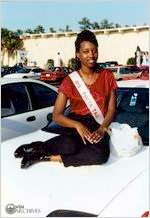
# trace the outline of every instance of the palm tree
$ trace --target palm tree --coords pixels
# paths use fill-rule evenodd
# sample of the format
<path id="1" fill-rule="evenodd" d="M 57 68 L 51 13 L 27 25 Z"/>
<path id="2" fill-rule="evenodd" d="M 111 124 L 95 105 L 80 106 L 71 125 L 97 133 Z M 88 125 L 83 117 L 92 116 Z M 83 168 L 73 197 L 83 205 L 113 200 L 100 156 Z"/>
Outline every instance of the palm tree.
<path id="1" fill-rule="evenodd" d="M 56 32 L 54 28 L 49 28 L 50 33 L 55 33 Z"/>
<path id="2" fill-rule="evenodd" d="M 25 33 L 33 34 L 34 33 L 33 30 L 29 29 L 28 29 L 24 31 L 26 32 Z"/>
<path id="3" fill-rule="evenodd" d="M 122 26 L 120 24 L 116 23 L 115 26 L 115 28 L 120 28 Z"/>
<path id="4" fill-rule="evenodd" d="M 101 29 L 105 29 L 114 28 L 114 26 L 112 22 L 110 24 L 109 21 L 107 19 L 103 19 L 100 23 Z"/>
<path id="5" fill-rule="evenodd" d="M 7 28 L 1 28 L 1 45 L 2 59 L 2 66 L 4 62 L 4 58 L 6 50 L 6 45 L 7 39 L 9 32 Z"/>
<path id="6" fill-rule="evenodd" d="M 22 49 L 23 47 L 23 40 L 21 39 L 20 38 L 16 33 L 11 31 L 6 28 L 2 28 L 1 31 L 1 49 L 3 54 L 2 65 L 3 63 L 5 52 L 7 52 L 8 56 L 8 66 L 9 64 L 9 57 L 15 55 L 13 54 L 17 55 L 17 50 Z"/>
<path id="7" fill-rule="evenodd" d="M 72 32 L 72 30 L 71 30 L 69 25 L 66 25 L 66 26 L 64 30 L 66 32 Z"/>
<path id="8" fill-rule="evenodd" d="M 91 25 L 92 29 L 96 30 L 94 29 L 100 29 L 100 26 L 98 22 L 95 22 L 91 23 Z"/>
<path id="9" fill-rule="evenodd" d="M 44 30 L 43 26 L 39 25 L 32 31 L 36 34 L 43 33 L 45 33 L 45 28 Z"/>
<path id="10" fill-rule="evenodd" d="M 16 35 L 22 35 L 23 33 L 24 32 L 20 29 L 17 29 L 16 33 L 15 31 Z"/>
<path id="11" fill-rule="evenodd" d="M 91 24 L 90 20 L 85 17 L 83 17 L 81 21 L 78 22 L 80 26 L 80 29 L 83 30 L 87 29 L 91 29 Z"/>
<path id="12" fill-rule="evenodd" d="M 72 32 L 72 30 L 71 30 L 69 25 L 66 25 L 65 29 L 59 28 L 59 31 L 62 32 Z"/>

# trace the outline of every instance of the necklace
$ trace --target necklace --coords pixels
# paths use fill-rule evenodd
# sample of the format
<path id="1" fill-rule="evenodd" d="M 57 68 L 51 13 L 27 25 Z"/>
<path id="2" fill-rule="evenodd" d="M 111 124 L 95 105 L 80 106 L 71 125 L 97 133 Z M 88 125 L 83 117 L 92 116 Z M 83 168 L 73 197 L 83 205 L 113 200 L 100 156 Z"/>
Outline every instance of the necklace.
<path id="1" fill-rule="evenodd" d="M 93 85 L 97 79 L 98 78 L 98 74 L 97 74 L 94 72 L 89 74 L 87 73 L 83 73 L 81 69 L 80 68 L 79 73 L 80 75 L 83 80 L 84 81 L 86 85 Z"/>

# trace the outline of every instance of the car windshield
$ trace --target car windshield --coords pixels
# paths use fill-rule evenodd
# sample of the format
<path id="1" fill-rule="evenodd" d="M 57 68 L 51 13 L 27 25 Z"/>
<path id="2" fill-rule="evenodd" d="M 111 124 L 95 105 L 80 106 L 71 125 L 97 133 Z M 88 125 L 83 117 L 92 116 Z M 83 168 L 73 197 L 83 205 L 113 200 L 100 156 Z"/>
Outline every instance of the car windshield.
<path id="1" fill-rule="evenodd" d="M 140 72 L 140 69 L 135 66 L 130 66 L 132 67 L 126 67 L 122 68 L 124 67 L 120 68 L 120 74 L 129 74 L 133 73 Z"/>
<path id="2" fill-rule="evenodd" d="M 116 61 L 108 61 L 106 62 L 105 62 L 107 66 L 114 66 L 118 65 L 118 62 Z"/>
<path id="3" fill-rule="evenodd" d="M 32 72 L 37 73 L 42 72 L 44 70 L 40 68 L 34 68 L 33 67 Z"/>
<path id="4" fill-rule="evenodd" d="M 119 68 L 109 68 L 113 73 L 117 73 L 118 69 Z"/>
<path id="5" fill-rule="evenodd" d="M 149 92 L 148 88 L 118 88 L 117 93 L 117 113 L 115 117 L 114 121 L 124 123 L 128 123 L 131 127 L 142 126 L 142 123 L 147 121 L 147 127 L 146 127 L 148 130 L 149 122 Z M 55 121 L 50 120 L 47 126 L 45 126 L 42 130 L 46 131 L 47 132 L 57 133 L 58 134 L 66 132 L 66 128 L 60 126 L 54 122 Z M 134 106 L 130 106 L 132 97 L 135 93 L 137 97 L 137 101 Z M 67 107 L 64 113 L 66 117 L 69 113 L 71 108 Z M 148 143 L 149 139 L 149 129 L 146 134 L 148 135 L 146 139 L 146 143 Z"/>
<path id="6" fill-rule="evenodd" d="M 23 68 L 19 70 L 18 69 L 17 73 L 28 73 L 32 70 L 31 69 L 27 69 Z"/>

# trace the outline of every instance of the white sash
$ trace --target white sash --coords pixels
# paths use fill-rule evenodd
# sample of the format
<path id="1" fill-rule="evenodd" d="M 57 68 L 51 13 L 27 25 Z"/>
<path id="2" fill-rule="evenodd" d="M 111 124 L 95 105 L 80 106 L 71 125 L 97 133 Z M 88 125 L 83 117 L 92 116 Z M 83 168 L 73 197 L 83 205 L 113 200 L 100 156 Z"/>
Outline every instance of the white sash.
<path id="1" fill-rule="evenodd" d="M 74 72 L 70 73 L 69 76 L 73 82 L 78 91 L 83 99 L 88 108 L 95 119 L 99 124 L 103 124 L 102 123 L 104 119 L 104 117 L 100 109 L 94 99 L 90 92 L 86 86 L 84 82 L 80 76 L 75 70 Z"/>

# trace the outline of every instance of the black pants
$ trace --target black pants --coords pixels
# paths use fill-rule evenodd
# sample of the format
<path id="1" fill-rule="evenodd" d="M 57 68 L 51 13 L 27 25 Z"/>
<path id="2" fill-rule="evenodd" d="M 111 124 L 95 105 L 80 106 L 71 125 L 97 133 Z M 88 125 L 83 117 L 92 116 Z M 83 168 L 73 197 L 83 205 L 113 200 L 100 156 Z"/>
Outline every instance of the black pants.
<path id="1" fill-rule="evenodd" d="M 109 145 L 109 136 L 106 134 L 103 139 L 99 142 L 94 144 L 89 143 L 91 142 L 86 141 L 86 144 L 84 144 L 82 139 L 75 129 L 68 128 L 64 128 L 64 130 L 62 134 L 44 142 L 42 146 L 46 152 L 52 155 L 61 155 L 61 157 L 65 167 L 71 166 L 92 165 L 99 165 L 104 163 L 108 160 L 110 152 Z M 70 118 L 74 119 L 79 121 L 89 128 L 91 132 L 96 130 L 100 126 L 91 115 L 81 116 L 80 115 L 70 114 Z"/>

